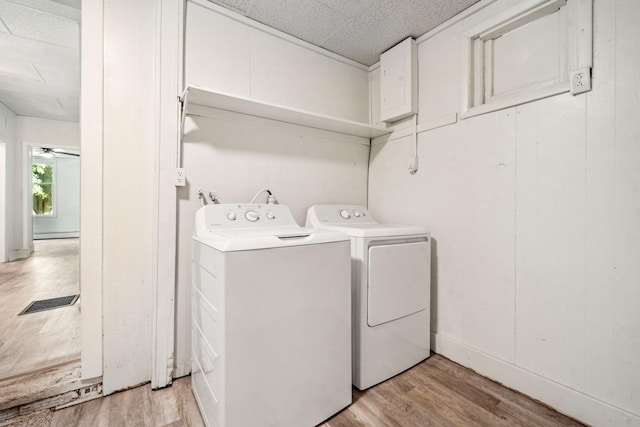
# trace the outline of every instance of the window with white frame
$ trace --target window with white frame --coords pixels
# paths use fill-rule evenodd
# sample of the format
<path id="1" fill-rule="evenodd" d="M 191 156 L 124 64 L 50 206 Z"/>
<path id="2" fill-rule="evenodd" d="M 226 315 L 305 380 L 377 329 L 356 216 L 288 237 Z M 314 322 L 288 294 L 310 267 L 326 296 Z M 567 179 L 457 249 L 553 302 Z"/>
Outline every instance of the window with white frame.
<path id="1" fill-rule="evenodd" d="M 592 64 L 592 0 L 524 0 L 514 6 L 471 28 L 464 36 L 464 81 L 462 118 L 469 117 L 521 104 L 564 92 L 580 93 L 590 89 L 590 72 Z"/>
<path id="2" fill-rule="evenodd" d="M 32 166 L 32 186 L 33 208 L 33 214 L 40 216 L 56 216 L 55 189 L 55 160 L 43 159 L 34 159 Z"/>

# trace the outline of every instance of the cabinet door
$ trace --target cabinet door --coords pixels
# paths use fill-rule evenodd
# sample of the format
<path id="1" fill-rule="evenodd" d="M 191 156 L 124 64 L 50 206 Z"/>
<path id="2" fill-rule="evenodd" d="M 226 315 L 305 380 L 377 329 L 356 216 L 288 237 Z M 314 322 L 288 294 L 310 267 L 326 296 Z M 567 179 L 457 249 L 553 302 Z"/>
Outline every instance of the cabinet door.
<path id="1" fill-rule="evenodd" d="M 409 38 L 385 52 L 381 55 L 380 66 L 380 119 L 387 122 L 391 122 L 417 113 L 417 88 L 415 81 L 417 74 L 417 50 L 415 40 Z"/>

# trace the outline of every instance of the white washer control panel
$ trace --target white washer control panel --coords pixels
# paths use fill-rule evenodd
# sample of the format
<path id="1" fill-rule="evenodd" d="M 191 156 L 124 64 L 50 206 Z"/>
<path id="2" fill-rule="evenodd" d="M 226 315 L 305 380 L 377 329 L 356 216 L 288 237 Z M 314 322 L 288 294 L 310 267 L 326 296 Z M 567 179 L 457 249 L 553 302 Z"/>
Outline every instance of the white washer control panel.
<path id="1" fill-rule="evenodd" d="M 284 205 L 268 204 L 212 204 L 205 206 L 205 217 L 206 225 L 208 230 L 214 230 L 218 228 L 233 228 L 294 226 L 298 226 L 293 217 L 288 207 Z"/>

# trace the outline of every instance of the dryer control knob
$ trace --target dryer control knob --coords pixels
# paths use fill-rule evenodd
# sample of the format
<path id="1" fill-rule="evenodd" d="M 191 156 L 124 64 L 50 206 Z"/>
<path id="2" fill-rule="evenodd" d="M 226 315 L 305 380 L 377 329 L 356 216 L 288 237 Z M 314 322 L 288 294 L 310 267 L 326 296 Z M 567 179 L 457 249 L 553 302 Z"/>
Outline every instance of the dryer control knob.
<path id="1" fill-rule="evenodd" d="M 253 211 L 248 211 L 245 213 L 245 217 L 248 221 L 252 222 L 256 222 L 259 218 L 259 216 L 257 212 Z"/>
<path id="2" fill-rule="evenodd" d="M 354 214 L 353 212 L 354 217 L 359 218 L 361 215 L 362 214 L 358 211 L 354 211 Z"/>
<path id="3" fill-rule="evenodd" d="M 231 221 L 237 220 L 236 219 L 236 214 L 233 212 L 231 212 L 227 214 L 227 219 Z"/>
<path id="4" fill-rule="evenodd" d="M 344 219 L 349 219 L 350 217 L 350 215 L 348 211 L 344 209 L 340 211 L 340 216 Z"/>
<path id="5" fill-rule="evenodd" d="M 273 212 L 267 212 L 266 215 L 267 218 L 271 220 L 276 218 L 275 217 L 275 216 Z"/>

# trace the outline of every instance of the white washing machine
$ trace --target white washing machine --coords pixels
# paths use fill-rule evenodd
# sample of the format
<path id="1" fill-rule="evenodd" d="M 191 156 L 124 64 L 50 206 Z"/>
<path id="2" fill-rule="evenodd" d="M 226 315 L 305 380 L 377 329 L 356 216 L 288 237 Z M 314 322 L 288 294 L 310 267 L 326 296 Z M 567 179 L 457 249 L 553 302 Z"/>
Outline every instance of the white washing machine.
<path id="1" fill-rule="evenodd" d="M 350 241 L 343 233 L 306 229 L 298 226 L 286 206 L 255 204 L 206 205 L 196 212 L 196 232 L 193 238 L 192 287 L 192 388 L 206 425 L 222 427 L 271 426 L 314 426 L 349 405 L 352 399 L 351 364 Z"/>
<path id="2" fill-rule="evenodd" d="M 378 224 L 364 207 L 349 205 L 316 205 L 308 209 L 306 227 L 345 232 L 351 240 L 352 278 L 352 318 L 353 384 L 362 391 L 407 369 L 430 356 L 430 235 L 424 227 Z"/>

